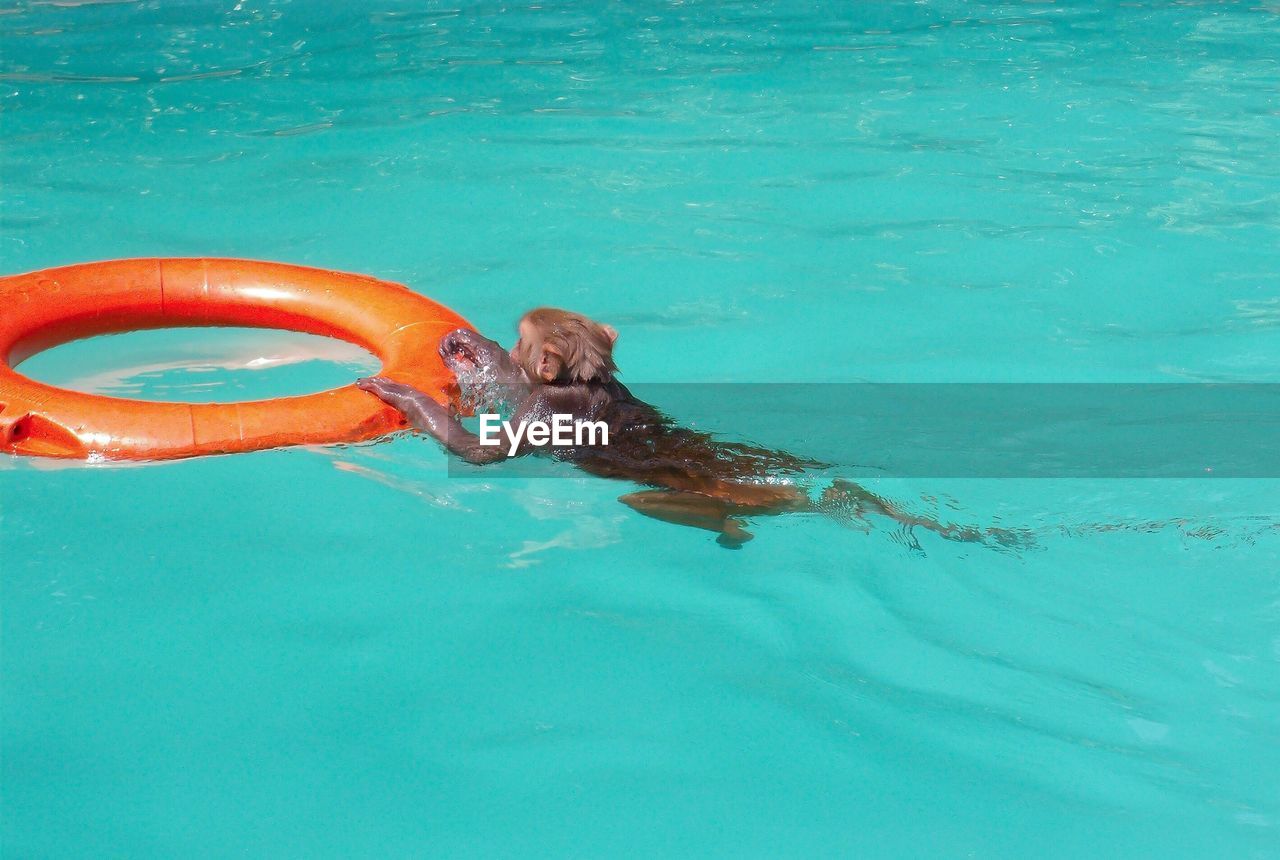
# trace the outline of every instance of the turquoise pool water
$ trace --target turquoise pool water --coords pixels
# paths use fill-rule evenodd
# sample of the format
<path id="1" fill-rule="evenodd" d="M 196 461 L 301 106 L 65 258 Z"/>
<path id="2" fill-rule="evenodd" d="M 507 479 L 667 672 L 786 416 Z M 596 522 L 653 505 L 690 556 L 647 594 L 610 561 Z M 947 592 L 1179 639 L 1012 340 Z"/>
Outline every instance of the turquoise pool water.
<path id="1" fill-rule="evenodd" d="M 1280 857 L 1280 484 L 1275 480 L 898 480 L 879 487 L 908 506 L 949 497 L 959 519 L 1038 530 L 1038 550 L 1006 554 L 921 536 L 915 552 L 882 522 L 869 535 L 801 515 L 760 522 L 742 552 L 720 550 L 707 534 L 639 518 L 614 500 L 628 486 L 592 478 L 457 477 L 431 441 L 404 437 L 380 445 L 286 450 L 148 466 L 93 466 L 0 457 L 0 779 L 4 857 L 416 857 L 439 856 Z M 239 255 L 362 272 L 411 284 L 507 342 L 519 312 L 538 303 L 570 306 L 616 325 L 625 378 L 637 382 L 1280 382 L 1280 8 L 1271 3 L 937 2 L 855 4 L 629 3 L 9 2 L 0 14 L 0 272 L 135 255 Z M 322 389 L 369 371 L 367 356 L 323 340 L 270 332 L 181 332 L 98 338 L 32 358 L 23 371 L 71 387 L 157 399 L 230 400 Z M 803 453 L 812 428 L 799 420 L 770 439 Z M 752 439 L 751 416 L 733 413 L 716 428 Z"/>

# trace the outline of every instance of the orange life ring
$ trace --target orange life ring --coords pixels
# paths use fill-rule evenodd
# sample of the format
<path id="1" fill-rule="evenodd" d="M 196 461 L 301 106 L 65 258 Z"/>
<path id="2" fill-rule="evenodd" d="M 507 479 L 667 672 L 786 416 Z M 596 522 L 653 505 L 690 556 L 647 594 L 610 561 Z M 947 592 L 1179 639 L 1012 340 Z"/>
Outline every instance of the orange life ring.
<path id="1" fill-rule="evenodd" d="M 278 328 L 340 338 L 362 346 L 384 362 L 381 373 L 446 399 L 454 382 L 436 351 L 441 334 L 469 324 L 452 311 L 400 285 L 368 277 L 284 264 L 227 259 L 148 258 L 83 264 L 0 278 L 0 452 L 73 458 L 164 459 L 255 450 L 287 445 L 350 442 L 372 438 L 406 426 L 399 413 L 353 385 L 305 396 L 225 404 L 197 404 L 127 400 L 64 390 L 29 379 L 12 369 L 26 357 L 60 343 L 92 335 L 146 328 L 229 325 Z"/>

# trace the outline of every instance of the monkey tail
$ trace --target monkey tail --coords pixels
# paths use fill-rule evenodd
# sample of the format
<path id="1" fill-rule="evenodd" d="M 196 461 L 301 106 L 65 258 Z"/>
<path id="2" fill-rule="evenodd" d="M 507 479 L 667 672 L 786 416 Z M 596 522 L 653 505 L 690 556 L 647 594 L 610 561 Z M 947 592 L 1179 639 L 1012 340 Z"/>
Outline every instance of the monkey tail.
<path id="1" fill-rule="evenodd" d="M 873 530 L 872 516 L 887 518 L 898 524 L 895 533 L 898 540 L 913 549 L 920 549 L 914 531 L 919 528 L 932 532 L 947 540 L 965 543 L 975 543 L 998 551 L 1015 552 L 1035 548 L 1037 544 L 1034 534 L 1028 530 L 946 523 L 928 516 L 909 511 L 897 503 L 876 494 L 853 482 L 836 478 L 822 493 L 814 505 L 815 509 L 847 527 L 866 532 Z"/>

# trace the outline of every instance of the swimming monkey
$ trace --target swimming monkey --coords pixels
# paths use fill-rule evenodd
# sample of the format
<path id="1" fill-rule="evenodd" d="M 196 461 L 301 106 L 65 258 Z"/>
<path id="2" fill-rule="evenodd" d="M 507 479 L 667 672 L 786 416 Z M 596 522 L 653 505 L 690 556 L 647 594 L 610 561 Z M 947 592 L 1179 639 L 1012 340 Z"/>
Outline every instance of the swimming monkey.
<path id="1" fill-rule="evenodd" d="M 576 422 L 604 423 L 608 442 L 556 448 L 550 453 L 594 475 L 630 481 L 650 488 L 621 496 L 620 501 L 647 517 L 715 532 L 720 545 L 736 549 L 753 538 L 744 526 L 744 518 L 793 512 L 823 512 L 848 522 L 863 523 L 868 514 L 888 517 L 907 529 L 919 526 L 951 540 L 1006 545 L 1009 534 L 999 529 L 984 530 L 945 524 L 906 511 L 852 482 L 838 479 L 815 499 L 798 482 L 806 471 L 826 465 L 785 452 L 714 439 L 711 435 L 677 425 L 654 407 L 636 398 L 619 380 L 613 353 L 618 331 L 579 314 L 550 307 L 527 312 L 519 321 L 517 342 L 511 351 L 469 329 L 457 329 L 442 337 L 438 352 L 458 379 L 464 401 L 480 411 L 507 408 L 512 417 L 502 425 L 500 444 L 487 444 L 461 424 L 452 410 L 416 388 L 380 376 L 358 380 L 357 385 L 401 411 L 413 428 L 439 440 L 453 454 L 473 464 L 486 464 L 543 450 L 513 428 L 566 415 Z"/>

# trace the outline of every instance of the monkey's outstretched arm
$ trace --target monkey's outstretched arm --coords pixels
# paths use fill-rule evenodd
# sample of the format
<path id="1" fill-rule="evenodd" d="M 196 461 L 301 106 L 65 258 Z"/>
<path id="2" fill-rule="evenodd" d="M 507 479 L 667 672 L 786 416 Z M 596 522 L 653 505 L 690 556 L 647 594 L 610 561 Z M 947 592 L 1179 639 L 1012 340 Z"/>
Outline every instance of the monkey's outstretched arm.
<path id="1" fill-rule="evenodd" d="M 506 458 L 512 444 L 504 429 L 502 443 L 498 445 L 481 445 L 478 437 L 471 433 L 442 405 L 426 394 L 411 386 L 382 377 L 372 377 L 356 380 L 357 387 L 374 394 L 401 412 L 414 429 L 427 434 L 438 440 L 452 453 L 473 464 L 484 465 Z"/>

